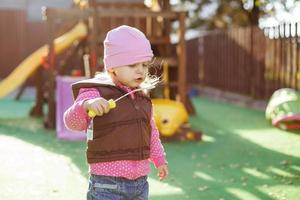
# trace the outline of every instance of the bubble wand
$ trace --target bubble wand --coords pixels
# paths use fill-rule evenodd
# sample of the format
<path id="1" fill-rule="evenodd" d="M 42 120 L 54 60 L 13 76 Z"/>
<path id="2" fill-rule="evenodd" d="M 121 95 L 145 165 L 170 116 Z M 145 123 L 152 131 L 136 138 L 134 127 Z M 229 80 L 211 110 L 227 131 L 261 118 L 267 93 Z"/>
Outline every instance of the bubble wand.
<path id="1" fill-rule="evenodd" d="M 136 92 L 143 90 L 149 90 L 155 88 L 158 83 L 160 82 L 159 78 L 157 79 L 156 79 L 150 82 L 149 85 L 147 85 L 143 87 L 133 90 L 125 94 L 114 100 L 115 99 L 109 99 L 108 101 L 110 110 L 111 109 L 112 109 L 116 107 L 116 102 L 129 95 Z M 93 110 L 89 110 L 88 112 L 88 116 L 92 118 L 94 118 L 96 116 L 96 112 Z"/>

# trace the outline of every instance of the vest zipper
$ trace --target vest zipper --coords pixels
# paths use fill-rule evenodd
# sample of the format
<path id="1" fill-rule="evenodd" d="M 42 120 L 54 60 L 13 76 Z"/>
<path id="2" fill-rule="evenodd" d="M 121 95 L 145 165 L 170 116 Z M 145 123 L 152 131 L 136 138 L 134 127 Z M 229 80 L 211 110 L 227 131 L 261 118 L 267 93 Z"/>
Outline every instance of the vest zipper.
<path id="1" fill-rule="evenodd" d="M 139 144 L 140 148 L 140 156 L 139 154 L 140 160 L 143 160 L 143 149 L 141 144 L 142 144 L 141 142 L 143 141 L 143 137 L 141 127 L 141 121 L 142 120 L 138 119 L 138 125 L 140 136 Z M 132 104 L 134 107 L 136 111 L 136 115 L 140 117 L 139 114 L 140 114 L 140 110 L 139 106 L 135 103 L 138 102 L 135 98 L 135 100 L 133 99 L 131 99 Z M 135 97 L 136 98 L 138 98 L 137 94 Z"/>

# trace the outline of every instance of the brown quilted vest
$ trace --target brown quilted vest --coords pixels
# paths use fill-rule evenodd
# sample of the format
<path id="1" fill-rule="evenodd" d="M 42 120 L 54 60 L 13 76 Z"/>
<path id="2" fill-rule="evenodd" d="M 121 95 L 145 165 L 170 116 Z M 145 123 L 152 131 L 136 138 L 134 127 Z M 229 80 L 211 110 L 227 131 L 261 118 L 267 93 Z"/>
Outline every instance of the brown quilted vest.
<path id="1" fill-rule="evenodd" d="M 151 110 L 152 106 L 150 98 L 141 93 L 135 93 L 135 100 L 128 96 L 117 102 L 116 108 L 112 109 L 108 113 L 101 116 L 96 116 L 93 120 L 93 140 L 87 140 L 87 149 L 86 154 L 88 163 L 106 162 L 120 160 L 141 160 L 148 159 L 150 154 L 150 144 L 151 128 L 150 124 L 151 116 Z M 80 88 L 97 88 L 104 99 L 115 99 L 126 93 L 120 88 L 110 85 L 106 85 L 98 82 L 97 79 L 89 79 L 89 80 L 76 83 L 72 85 L 73 93 L 75 99 L 77 96 Z"/>

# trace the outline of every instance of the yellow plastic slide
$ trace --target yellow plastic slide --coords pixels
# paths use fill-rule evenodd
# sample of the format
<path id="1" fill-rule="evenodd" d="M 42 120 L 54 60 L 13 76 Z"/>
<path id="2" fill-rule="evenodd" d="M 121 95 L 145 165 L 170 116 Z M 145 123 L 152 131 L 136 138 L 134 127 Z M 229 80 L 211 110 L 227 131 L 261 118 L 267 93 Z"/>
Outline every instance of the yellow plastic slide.
<path id="1" fill-rule="evenodd" d="M 26 58 L 3 80 L 0 83 L 0 99 L 16 89 L 25 82 L 28 78 L 37 68 L 41 66 L 42 58 L 48 54 L 48 45 L 44 45 Z M 87 26 L 83 23 L 78 23 L 73 29 L 61 36 L 55 39 L 54 43 L 56 55 L 60 53 L 65 49 L 72 45 L 74 41 L 83 39 L 87 34 Z"/>

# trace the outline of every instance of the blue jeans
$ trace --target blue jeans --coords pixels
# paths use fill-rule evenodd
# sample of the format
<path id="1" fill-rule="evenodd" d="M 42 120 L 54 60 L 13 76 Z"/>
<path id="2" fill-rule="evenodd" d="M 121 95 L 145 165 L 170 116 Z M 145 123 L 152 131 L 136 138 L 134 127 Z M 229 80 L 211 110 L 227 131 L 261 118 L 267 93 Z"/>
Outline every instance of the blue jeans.
<path id="1" fill-rule="evenodd" d="M 148 200 L 148 195 L 149 187 L 147 179 L 147 176 L 145 176 L 132 180 L 120 177 L 103 176 L 95 175 L 91 175 L 89 181 L 89 187 L 87 195 L 87 200 Z"/>

